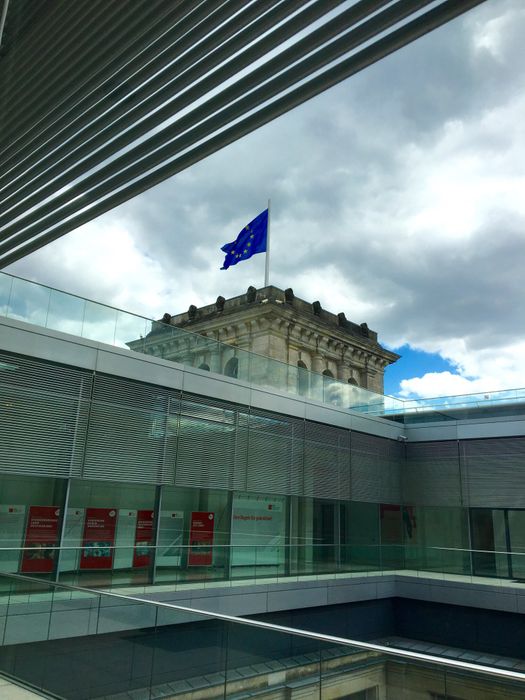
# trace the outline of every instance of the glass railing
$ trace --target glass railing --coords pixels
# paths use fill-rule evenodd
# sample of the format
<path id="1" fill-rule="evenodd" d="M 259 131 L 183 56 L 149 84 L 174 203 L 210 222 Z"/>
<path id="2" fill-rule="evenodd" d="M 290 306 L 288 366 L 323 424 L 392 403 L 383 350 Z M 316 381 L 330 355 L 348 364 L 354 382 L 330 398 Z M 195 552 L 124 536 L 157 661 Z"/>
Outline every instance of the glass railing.
<path id="1" fill-rule="evenodd" d="M 146 591 L 158 586 L 181 589 L 189 585 L 195 588 L 217 587 L 383 575 L 393 572 L 447 579 L 457 576 L 471 580 L 487 579 L 505 586 L 510 580 L 517 584 L 525 584 L 525 552 L 480 550 L 446 547 L 386 544 L 320 544 L 226 545 L 208 544 L 202 547 L 184 545 L 156 546 L 150 545 L 111 546 L 107 543 L 97 543 L 89 547 L 70 546 L 0 547 L 0 572 L 36 576 L 70 585 L 91 586 L 107 589 L 130 589 Z"/>
<path id="2" fill-rule="evenodd" d="M 456 419 L 469 411 L 500 413 L 506 407 L 514 410 L 520 405 L 525 407 L 525 389 L 519 389 L 423 399 L 402 399 L 373 392 L 312 371 L 237 348 L 165 323 L 156 321 L 8 274 L 0 271 L 0 315 L 39 326 L 175 362 L 243 381 L 257 386 L 290 394 L 359 412 L 411 422 Z"/>
<path id="3" fill-rule="evenodd" d="M 165 323 L 159 322 L 1 272 L 0 273 L 0 315 L 81 337 L 220 374 L 258 386 L 291 394 L 341 407 L 378 415 L 400 411 L 403 404 L 401 400 L 375 393 L 299 367 L 237 348 Z"/>
<path id="4" fill-rule="evenodd" d="M 64 700 L 120 700 L 124 698 L 186 700 L 190 698 L 258 698 L 264 700 L 283 698 L 405 698 L 490 697 L 497 700 L 525 697 L 525 674 L 488 664 L 484 665 L 308 631 L 119 594 L 40 581 L 10 574 L 0 574 L 0 603 L 5 619 L 0 648 L 0 673 L 31 688 Z"/>

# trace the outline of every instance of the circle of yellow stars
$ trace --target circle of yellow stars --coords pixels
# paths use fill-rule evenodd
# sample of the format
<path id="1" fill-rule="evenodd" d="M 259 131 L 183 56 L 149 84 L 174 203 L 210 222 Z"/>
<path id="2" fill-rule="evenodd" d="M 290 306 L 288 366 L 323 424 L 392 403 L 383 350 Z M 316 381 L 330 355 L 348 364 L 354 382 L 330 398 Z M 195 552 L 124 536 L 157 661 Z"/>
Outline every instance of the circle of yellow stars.
<path id="1" fill-rule="evenodd" d="M 242 255 L 247 253 L 252 244 L 252 240 L 249 240 L 246 244 L 247 247 L 240 253 L 235 254 L 235 250 L 232 250 L 231 253 L 233 255 L 237 258 L 240 258 Z M 251 230 L 248 225 L 245 228 L 246 231 L 250 232 Z M 252 232 L 250 235 L 250 239 L 254 239 L 254 235 Z"/>

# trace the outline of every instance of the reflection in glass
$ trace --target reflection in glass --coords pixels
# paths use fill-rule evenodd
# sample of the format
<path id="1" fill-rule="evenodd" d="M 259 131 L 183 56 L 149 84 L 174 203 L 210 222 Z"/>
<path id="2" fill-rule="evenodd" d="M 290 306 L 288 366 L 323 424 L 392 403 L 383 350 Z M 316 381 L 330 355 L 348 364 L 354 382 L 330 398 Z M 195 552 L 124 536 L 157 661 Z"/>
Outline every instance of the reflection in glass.
<path id="1" fill-rule="evenodd" d="M 0 315 L 8 315 L 8 309 L 12 291 L 13 278 L 2 273 L 0 273 Z"/>
<path id="2" fill-rule="evenodd" d="M 55 290 L 51 290 L 50 295 L 46 327 L 55 330 L 79 336 L 81 335 L 86 303 L 84 299 Z"/>
<path id="3" fill-rule="evenodd" d="M 143 343 L 141 343 L 147 334 L 148 330 L 150 326 L 150 322 L 142 317 L 122 311 L 118 311 L 117 314 L 115 329 L 115 339 L 114 344 L 118 347 L 127 349 L 130 348 L 130 343 L 136 344 L 132 349 L 139 352 L 143 352 L 144 348 Z"/>
<path id="4" fill-rule="evenodd" d="M 51 289 L 19 278 L 13 278 L 9 306 L 7 312 L 7 316 L 14 319 L 45 327 L 47 322 L 47 316 Z"/>
<path id="5" fill-rule="evenodd" d="M 82 329 L 82 337 L 110 344 L 115 344 L 116 330 L 116 324 L 118 312 L 117 310 L 95 302 L 87 301 Z"/>

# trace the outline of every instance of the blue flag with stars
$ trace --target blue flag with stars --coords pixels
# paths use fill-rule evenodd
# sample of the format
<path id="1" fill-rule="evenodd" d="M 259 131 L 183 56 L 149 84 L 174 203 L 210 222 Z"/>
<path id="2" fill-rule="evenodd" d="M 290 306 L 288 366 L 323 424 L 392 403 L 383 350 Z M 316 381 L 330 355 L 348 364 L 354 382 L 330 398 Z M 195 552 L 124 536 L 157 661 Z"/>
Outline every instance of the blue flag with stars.
<path id="1" fill-rule="evenodd" d="M 268 209 L 266 209 L 242 229 L 235 241 L 222 245 L 221 250 L 227 254 L 223 264 L 222 270 L 225 270 L 241 261 L 249 258 L 256 253 L 267 252 Z"/>

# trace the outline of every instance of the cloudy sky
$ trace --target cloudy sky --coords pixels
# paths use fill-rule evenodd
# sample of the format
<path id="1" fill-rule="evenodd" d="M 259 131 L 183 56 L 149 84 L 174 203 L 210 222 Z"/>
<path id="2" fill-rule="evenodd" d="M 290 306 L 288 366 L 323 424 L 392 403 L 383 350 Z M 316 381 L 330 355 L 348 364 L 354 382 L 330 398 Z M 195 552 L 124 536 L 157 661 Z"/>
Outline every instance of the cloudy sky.
<path id="1" fill-rule="evenodd" d="M 186 310 L 190 304 L 201 305 L 244 292 L 249 285 L 264 286 L 264 255 L 260 255 L 222 272 L 220 246 L 234 239 L 241 227 L 272 202 L 270 282 L 307 300 L 320 300 L 323 307 L 377 330 L 382 343 L 404 356 L 387 374 L 386 390 L 404 396 L 432 396 L 525 386 L 525 52 L 525 3 L 521 0 L 489 0 L 481 6 L 195 166 L 8 268 L 9 272 L 150 317 Z"/>

